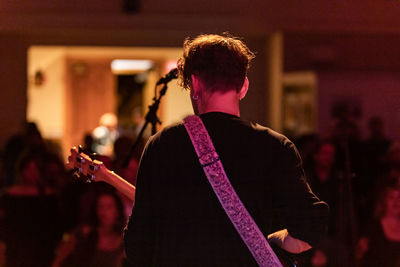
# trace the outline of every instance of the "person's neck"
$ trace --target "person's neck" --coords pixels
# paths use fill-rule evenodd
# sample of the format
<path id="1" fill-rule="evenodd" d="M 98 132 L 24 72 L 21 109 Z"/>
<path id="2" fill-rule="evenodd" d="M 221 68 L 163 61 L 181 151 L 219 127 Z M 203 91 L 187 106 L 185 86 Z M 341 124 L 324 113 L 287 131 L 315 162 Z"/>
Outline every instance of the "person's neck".
<path id="1" fill-rule="evenodd" d="M 237 95 L 231 92 L 225 93 L 215 93 L 209 96 L 205 96 L 200 100 L 198 108 L 199 115 L 206 113 L 213 112 L 220 112 L 230 114 L 235 116 L 240 117 L 239 100 L 237 99 Z"/>

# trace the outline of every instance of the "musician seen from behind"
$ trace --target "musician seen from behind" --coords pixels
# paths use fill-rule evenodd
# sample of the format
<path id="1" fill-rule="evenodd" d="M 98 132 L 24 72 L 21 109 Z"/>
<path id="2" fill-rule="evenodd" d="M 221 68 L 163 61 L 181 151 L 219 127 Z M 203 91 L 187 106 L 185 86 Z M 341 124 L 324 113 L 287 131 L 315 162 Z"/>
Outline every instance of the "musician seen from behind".
<path id="1" fill-rule="evenodd" d="M 227 175 L 234 189 L 262 233 L 272 243 L 291 253 L 301 253 L 316 245 L 326 232 L 328 212 L 328 206 L 312 192 L 305 178 L 299 154 L 292 142 L 282 135 L 268 128 L 252 122 L 244 120 L 240 117 L 239 103 L 245 96 L 249 87 L 247 73 L 254 54 L 240 39 L 225 35 L 202 35 L 184 42 L 182 58 L 178 62 L 179 80 L 183 87 L 189 90 L 194 111 L 202 120 L 210 136 Z M 142 156 L 138 173 L 135 205 L 125 232 L 125 240 L 127 259 L 135 266 L 257 266 L 257 262 L 226 214 L 205 175 L 189 136 L 183 124 L 165 128 L 152 137 L 147 144 Z"/>

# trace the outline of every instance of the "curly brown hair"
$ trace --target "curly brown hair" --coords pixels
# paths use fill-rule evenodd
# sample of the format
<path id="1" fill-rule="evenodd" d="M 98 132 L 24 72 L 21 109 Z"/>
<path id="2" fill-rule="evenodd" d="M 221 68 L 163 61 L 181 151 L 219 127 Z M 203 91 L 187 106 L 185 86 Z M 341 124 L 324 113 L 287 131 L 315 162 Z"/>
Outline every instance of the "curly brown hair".
<path id="1" fill-rule="evenodd" d="M 238 92 L 242 86 L 245 78 L 249 69 L 251 60 L 256 56 L 239 38 L 231 36 L 226 32 L 221 35 L 212 34 L 200 35 L 193 39 L 188 38 L 184 41 L 183 48 L 183 56 L 178 60 L 179 82 L 185 89 L 190 89 L 191 83 L 191 75 L 194 74 L 198 75 L 208 88 L 212 88 L 218 90 L 227 90 L 234 87 Z"/>

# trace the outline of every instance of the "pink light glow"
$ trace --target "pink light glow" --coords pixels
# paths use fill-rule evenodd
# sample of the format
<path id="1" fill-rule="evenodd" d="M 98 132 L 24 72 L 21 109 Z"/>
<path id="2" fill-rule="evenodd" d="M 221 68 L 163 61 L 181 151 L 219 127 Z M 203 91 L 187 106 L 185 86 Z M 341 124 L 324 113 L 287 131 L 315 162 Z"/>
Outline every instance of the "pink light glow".
<path id="1" fill-rule="evenodd" d="M 177 68 L 177 61 L 171 60 L 169 61 L 167 61 L 166 66 L 166 72 L 168 72 L 175 68 Z"/>

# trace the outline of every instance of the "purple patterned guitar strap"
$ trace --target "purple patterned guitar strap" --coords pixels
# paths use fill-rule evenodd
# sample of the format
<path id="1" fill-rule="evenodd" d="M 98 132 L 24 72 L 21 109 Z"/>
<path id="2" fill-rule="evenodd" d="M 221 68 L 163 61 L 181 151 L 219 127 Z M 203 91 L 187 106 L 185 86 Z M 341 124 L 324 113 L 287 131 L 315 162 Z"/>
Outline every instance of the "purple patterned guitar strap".
<path id="1" fill-rule="evenodd" d="M 204 171 L 214 191 L 226 213 L 257 262 L 259 266 L 267 267 L 282 267 L 282 265 L 268 243 L 266 239 L 241 201 L 232 186 L 228 178 L 210 137 L 200 117 L 194 115 L 184 118 L 184 125 L 189 135 Z"/>

